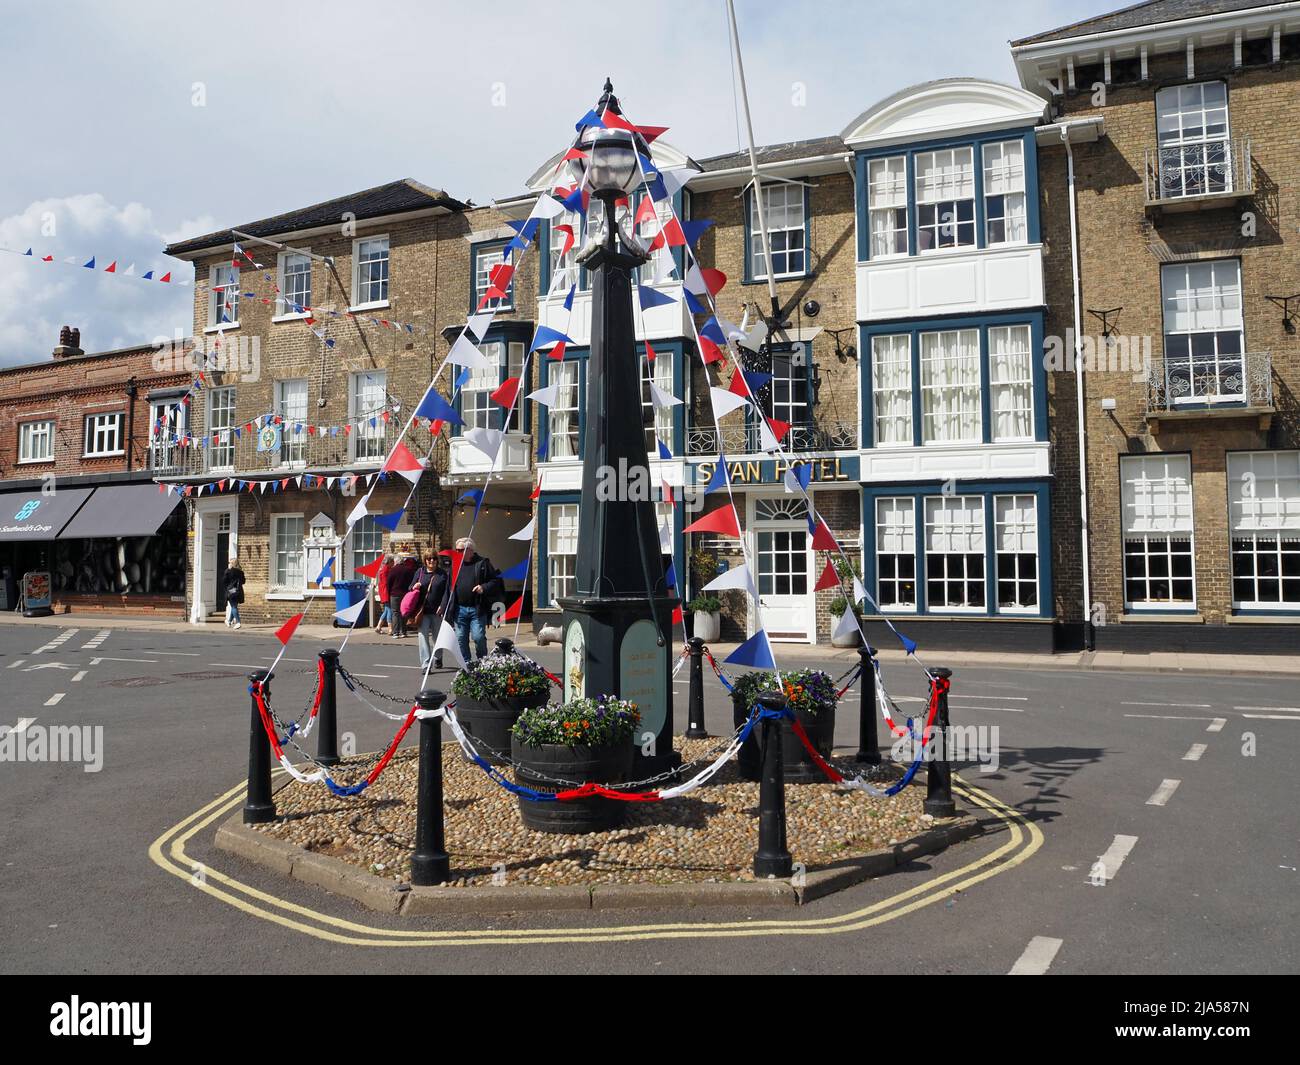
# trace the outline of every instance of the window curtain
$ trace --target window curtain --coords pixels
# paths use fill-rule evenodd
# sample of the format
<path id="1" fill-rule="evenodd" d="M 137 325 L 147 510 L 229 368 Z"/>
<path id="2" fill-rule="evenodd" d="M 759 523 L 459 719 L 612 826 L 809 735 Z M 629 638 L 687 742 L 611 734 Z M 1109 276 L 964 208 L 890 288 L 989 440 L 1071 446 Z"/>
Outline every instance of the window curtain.
<path id="1" fill-rule="evenodd" d="M 964 330 L 959 332 L 922 334 L 923 418 L 927 430 L 923 442 L 978 442 L 980 433 L 980 396 L 978 331 Z"/>
<path id="2" fill-rule="evenodd" d="M 911 367 L 908 335 L 877 337 L 873 340 L 875 405 L 876 409 L 876 443 L 903 445 L 912 444 L 911 405 Z"/>
<path id="3" fill-rule="evenodd" d="M 1031 419 L 1032 414 L 1030 344 L 1028 326 L 989 329 L 991 403 L 994 440 L 1028 439 L 1032 436 Z"/>
<path id="4" fill-rule="evenodd" d="M 577 365 L 569 363 L 562 363 L 552 368 L 555 382 L 559 384 L 557 406 L 550 410 L 550 437 L 548 455 L 551 460 L 576 457 L 577 377 Z"/>

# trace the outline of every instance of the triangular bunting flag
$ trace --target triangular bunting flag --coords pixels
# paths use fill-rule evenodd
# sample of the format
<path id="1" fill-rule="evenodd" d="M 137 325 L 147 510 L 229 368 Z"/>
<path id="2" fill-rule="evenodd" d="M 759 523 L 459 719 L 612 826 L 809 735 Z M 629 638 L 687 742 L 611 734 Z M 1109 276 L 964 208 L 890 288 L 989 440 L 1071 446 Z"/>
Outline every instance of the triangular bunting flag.
<path id="1" fill-rule="evenodd" d="M 775 663 L 766 632 L 760 629 L 749 639 L 738 647 L 724 660 L 728 664 L 748 666 L 759 669 L 774 669 Z"/>
<path id="2" fill-rule="evenodd" d="M 740 532 L 737 517 L 733 506 L 729 503 L 694 521 L 683 530 L 685 533 L 702 532 L 712 532 L 723 535 L 739 538 Z"/>
<path id="3" fill-rule="evenodd" d="M 300 612 L 289 619 L 274 633 L 276 637 L 282 645 L 287 645 L 292 638 L 296 630 L 304 615 Z"/>

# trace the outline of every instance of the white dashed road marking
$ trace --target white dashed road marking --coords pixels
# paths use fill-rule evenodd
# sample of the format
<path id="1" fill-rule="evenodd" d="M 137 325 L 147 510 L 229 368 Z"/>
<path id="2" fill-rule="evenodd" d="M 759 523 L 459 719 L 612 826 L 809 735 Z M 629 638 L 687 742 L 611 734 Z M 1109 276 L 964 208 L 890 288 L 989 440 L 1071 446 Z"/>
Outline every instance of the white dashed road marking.
<path id="1" fill-rule="evenodd" d="M 1184 755 L 1182 760 L 1189 761 L 1199 761 L 1201 757 L 1207 749 L 1207 744 L 1202 743 L 1198 743 L 1192 745 L 1186 754 Z"/>
<path id="2" fill-rule="evenodd" d="M 22 665 L 25 659 L 18 659 L 13 662 L 9 664 L 7 668 L 12 669 Z"/>
<path id="3" fill-rule="evenodd" d="M 82 680 L 86 674 L 87 670 L 79 670 L 71 679 L 72 682 L 78 682 Z"/>
<path id="4" fill-rule="evenodd" d="M 44 702 L 44 706 L 53 706 L 58 704 L 64 697 L 65 693 L 61 692 L 57 692 Z"/>
<path id="5" fill-rule="evenodd" d="M 1089 883 L 1103 885 L 1114 878 L 1138 840 L 1138 836 L 1124 835 L 1116 835 L 1107 851 L 1099 857 L 1092 867 L 1092 874 L 1089 879 Z"/>
<path id="6" fill-rule="evenodd" d="M 1300 717 L 1277 714 L 1258 714 L 1246 713 L 1241 715 L 1248 719 L 1256 719 L 1282 721 L 1290 721 L 1300 723 Z"/>
<path id="7" fill-rule="evenodd" d="M 1214 733 L 1220 732 L 1226 723 L 1226 718 L 1215 718 L 1207 727 L 1206 731 Z"/>
<path id="8" fill-rule="evenodd" d="M 1047 971 L 1063 943 L 1062 939 L 1040 936 L 1035 936 L 1010 971 L 1009 975 L 1041 975 Z"/>
<path id="9" fill-rule="evenodd" d="M 1300 714 L 1300 707 L 1264 706 L 1234 706 L 1233 709 L 1239 711 L 1250 711 L 1278 713 L 1291 713 Z"/>
<path id="10" fill-rule="evenodd" d="M 1119 705 L 1126 706 L 1149 707 L 1193 709 L 1210 709 L 1212 704 L 1169 703 L 1161 702 L 1123 702 Z"/>
<path id="11" fill-rule="evenodd" d="M 81 650 L 95 649 L 99 647 L 104 641 L 111 634 L 111 630 L 100 630 L 93 638 L 86 643 L 82 645 Z"/>
<path id="12" fill-rule="evenodd" d="M 156 663 L 157 659 L 143 659 L 131 658 L 109 657 L 95 657 L 90 660 L 90 666 L 98 665 L 104 661 L 142 663 Z"/>
<path id="13" fill-rule="evenodd" d="M 19 718 L 13 730 L 14 733 L 21 733 L 25 731 L 27 727 L 37 720 L 33 717 L 27 718 Z"/>
<path id="14" fill-rule="evenodd" d="M 1164 779 L 1153 795 L 1146 801 L 1146 805 L 1165 806 L 1170 798 L 1181 783 L 1179 779 Z"/>
<path id="15" fill-rule="evenodd" d="M 1136 714 L 1125 714 L 1125 718 L 1140 719 L 1166 720 L 1199 721 L 1222 720 L 1196 716 L 1168 715 Z"/>

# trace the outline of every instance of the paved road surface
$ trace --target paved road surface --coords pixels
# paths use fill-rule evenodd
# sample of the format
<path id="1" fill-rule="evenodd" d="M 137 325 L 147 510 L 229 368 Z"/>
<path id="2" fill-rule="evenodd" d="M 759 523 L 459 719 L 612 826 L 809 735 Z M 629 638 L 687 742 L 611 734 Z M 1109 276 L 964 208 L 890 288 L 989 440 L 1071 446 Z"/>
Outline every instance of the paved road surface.
<path id="1" fill-rule="evenodd" d="M 103 725 L 102 771 L 87 773 L 80 764 L 0 764 L 1 955 L 14 972 L 464 971 L 691 972 L 1227 973 L 1300 971 L 1300 818 L 1296 814 L 1295 767 L 1300 758 L 1300 696 L 1287 678 L 960 668 L 953 680 L 953 722 L 999 729 L 1001 765 L 991 774 L 964 767 L 963 778 L 1024 818 L 985 814 L 998 830 L 886 877 L 794 911 L 601 912 L 433 921 L 386 919 L 318 890 L 281 879 L 212 849 L 210 827 L 185 842 L 185 854 L 235 882 L 214 898 L 155 864 L 148 853 L 154 840 L 242 782 L 249 712 L 243 675 L 275 657 L 274 640 L 178 627 L 174 634 L 112 629 L 90 622 L 51 628 L 0 627 L 0 723 L 12 726 Z M 344 661 L 377 688 L 407 695 L 419 678 L 413 640 L 350 645 Z M 299 638 L 292 646 L 274 688 L 281 707 L 307 699 L 317 643 Z M 359 751 L 377 749 L 391 736 L 391 726 L 340 693 L 341 729 L 356 732 Z M 714 733 L 730 729 L 730 703 L 708 674 L 706 722 Z M 924 692 L 918 669 L 891 663 L 886 677 L 894 694 L 917 700 Z M 840 713 L 837 743 L 856 744 L 856 699 Z M 495 930 L 464 946 L 446 933 L 469 928 Z M 685 672 L 676 685 L 678 729 L 685 727 Z M 314 934 L 258 916 L 259 911 L 287 915 Z M 519 942 L 548 928 L 558 942 Z M 782 649 L 782 665 L 798 665 L 798 650 Z M 428 945 L 395 947 L 413 931 Z M 539 657 L 557 669 L 559 652 L 546 648 Z M 644 929 L 629 940 L 616 929 L 629 924 Z M 964 888 L 948 897 L 934 883 Z"/>

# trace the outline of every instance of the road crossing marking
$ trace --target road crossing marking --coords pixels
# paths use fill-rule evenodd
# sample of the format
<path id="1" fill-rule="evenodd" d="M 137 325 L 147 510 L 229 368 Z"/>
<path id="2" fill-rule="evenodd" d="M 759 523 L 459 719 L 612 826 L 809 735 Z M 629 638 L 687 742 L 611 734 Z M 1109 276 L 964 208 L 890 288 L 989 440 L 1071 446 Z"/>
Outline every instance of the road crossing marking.
<path id="1" fill-rule="evenodd" d="M 80 650 L 92 650 L 98 648 L 111 634 L 111 630 L 101 630 L 90 640 L 81 646 Z"/>
<path id="2" fill-rule="evenodd" d="M 1035 935 L 1031 940 L 1025 950 L 1010 971 L 1009 975 L 1041 975 L 1047 971 L 1063 943 L 1061 939 Z"/>
<path id="3" fill-rule="evenodd" d="M 1189 761 L 1199 761 L 1201 757 L 1207 749 L 1207 744 L 1203 743 L 1198 743 L 1192 745 L 1184 756 L 1182 760 Z"/>
<path id="4" fill-rule="evenodd" d="M 1176 779 L 1164 779 L 1158 788 L 1146 802 L 1146 805 L 1165 806 L 1182 781 Z"/>
<path id="5" fill-rule="evenodd" d="M 1239 711 L 1250 711 L 1280 713 L 1291 713 L 1300 714 L 1300 707 L 1262 706 L 1234 706 L 1233 709 Z"/>
<path id="6" fill-rule="evenodd" d="M 53 706 L 58 704 L 64 697 L 65 693 L 61 692 L 57 692 L 44 702 L 44 706 Z"/>
<path id="7" fill-rule="evenodd" d="M 78 632 L 81 631 L 77 628 L 73 628 L 66 630 L 57 637 L 53 638 L 44 645 L 31 652 L 34 654 L 39 654 L 47 651 L 56 649 Z"/>
<path id="8" fill-rule="evenodd" d="M 86 670 L 79 670 L 71 679 L 72 682 L 78 682 L 83 679 L 87 672 Z"/>
<path id="9" fill-rule="evenodd" d="M 1138 840 L 1137 836 L 1117 834 L 1107 851 L 1099 857 L 1092 867 L 1089 883 L 1099 886 L 1103 886 L 1113 880 Z"/>
<path id="10" fill-rule="evenodd" d="M 1212 722 L 1208 725 L 1206 730 L 1207 732 L 1216 733 L 1222 730 L 1227 720 L 1226 718 L 1214 718 Z"/>

